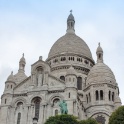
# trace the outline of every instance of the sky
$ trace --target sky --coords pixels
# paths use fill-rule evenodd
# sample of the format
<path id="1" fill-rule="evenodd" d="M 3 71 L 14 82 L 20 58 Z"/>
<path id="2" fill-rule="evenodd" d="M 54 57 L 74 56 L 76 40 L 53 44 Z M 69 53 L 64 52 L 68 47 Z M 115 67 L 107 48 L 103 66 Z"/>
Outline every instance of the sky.
<path id="1" fill-rule="evenodd" d="M 67 18 L 71 9 L 73 10 L 73 14 L 75 18 L 75 30 L 76 34 L 82 38 L 86 42 L 90 49 L 92 53 L 93 58 L 96 62 L 96 50 L 99 42 L 100 42 L 104 52 L 104 63 L 108 65 L 112 70 L 115 75 L 118 85 L 120 89 L 120 97 L 124 106 L 124 44 L 124 0 L 43 0 L 0 0 L 0 97 L 4 90 L 5 85 L 5 81 L 12 71 L 16 74 L 19 68 L 19 61 L 24 52 L 26 60 L 26 65 L 25 72 L 28 77 L 31 71 L 31 65 L 37 61 L 39 56 L 43 56 L 43 60 L 46 60 L 50 49 L 57 39 L 64 35 L 66 32 L 67 26 L 66 21 L 67 23 Z"/>

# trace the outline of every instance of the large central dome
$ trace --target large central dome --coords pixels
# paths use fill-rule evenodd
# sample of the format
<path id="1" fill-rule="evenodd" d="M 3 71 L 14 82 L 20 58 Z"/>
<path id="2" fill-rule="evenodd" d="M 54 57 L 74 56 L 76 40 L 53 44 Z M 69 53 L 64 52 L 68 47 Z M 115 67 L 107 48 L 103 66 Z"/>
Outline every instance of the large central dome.
<path id="1" fill-rule="evenodd" d="M 54 56 L 68 53 L 72 53 L 76 54 L 81 55 L 88 58 L 92 60 L 92 55 L 89 48 L 85 42 L 84 40 L 83 40 L 74 33 L 66 33 L 66 34 L 57 40 L 52 47 L 49 53 L 48 58 L 54 57 Z"/>
<path id="2" fill-rule="evenodd" d="M 85 42 L 84 40 L 83 40 L 75 34 L 75 28 L 74 30 L 75 21 L 74 17 L 71 12 L 69 16 L 68 15 L 67 24 L 67 33 L 56 41 L 52 47 L 49 53 L 48 58 L 49 59 L 53 57 L 57 57 L 55 56 L 66 54 L 66 55 L 71 53 L 72 54 L 77 54 L 78 56 L 82 56 L 88 58 L 88 59 L 93 60 L 92 57 L 92 55 L 89 48 Z"/>

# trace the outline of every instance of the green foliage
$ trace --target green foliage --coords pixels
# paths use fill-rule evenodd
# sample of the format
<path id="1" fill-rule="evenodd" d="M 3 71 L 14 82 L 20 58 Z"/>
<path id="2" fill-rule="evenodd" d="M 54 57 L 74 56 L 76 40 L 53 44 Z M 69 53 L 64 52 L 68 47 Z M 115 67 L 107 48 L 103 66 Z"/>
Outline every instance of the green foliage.
<path id="1" fill-rule="evenodd" d="M 45 123 L 46 124 L 78 124 L 80 123 L 76 120 L 77 118 L 71 115 L 63 114 L 65 115 L 59 115 L 50 117 Z"/>
<path id="2" fill-rule="evenodd" d="M 124 106 L 119 107 L 116 111 L 113 112 L 109 119 L 109 124 L 124 124 Z"/>
<path id="3" fill-rule="evenodd" d="M 61 115 L 53 116 L 48 119 L 47 120 L 45 123 L 46 124 L 99 124 L 96 122 L 97 121 L 91 118 L 87 119 L 88 120 L 77 121 L 77 118 L 72 115 L 62 114 L 64 115 Z"/>
<path id="4" fill-rule="evenodd" d="M 80 121 L 79 124 L 98 124 L 96 120 L 91 118 L 88 118 L 90 119 Z"/>

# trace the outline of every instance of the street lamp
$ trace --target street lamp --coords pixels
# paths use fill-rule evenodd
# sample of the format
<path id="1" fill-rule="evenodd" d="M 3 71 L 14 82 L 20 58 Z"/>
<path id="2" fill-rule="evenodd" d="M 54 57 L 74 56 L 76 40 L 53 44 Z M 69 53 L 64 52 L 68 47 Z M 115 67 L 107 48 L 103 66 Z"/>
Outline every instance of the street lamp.
<path id="1" fill-rule="evenodd" d="M 37 116 L 36 118 L 35 116 L 33 119 L 33 124 L 37 124 L 38 120 Z"/>

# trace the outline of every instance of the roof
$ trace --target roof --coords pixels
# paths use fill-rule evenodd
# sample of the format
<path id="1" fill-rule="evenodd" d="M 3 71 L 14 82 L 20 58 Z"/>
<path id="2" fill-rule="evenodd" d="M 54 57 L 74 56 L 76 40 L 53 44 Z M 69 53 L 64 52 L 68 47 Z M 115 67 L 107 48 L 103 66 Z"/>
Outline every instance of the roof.
<path id="1" fill-rule="evenodd" d="M 92 57 L 91 51 L 90 50 L 88 46 L 87 45 L 84 40 L 83 40 L 75 34 L 67 33 L 66 34 L 57 40 L 53 45 L 50 50 L 48 57 L 48 59 L 57 55 L 69 53 L 72 53 L 82 55 L 92 60 L 93 60 Z"/>
<path id="2" fill-rule="evenodd" d="M 98 63 L 92 67 L 87 77 L 86 85 L 92 84 L 93 82 L 93 84 L 98 83 L 107 83 L 116 84 L 116 80 L 114 75 L 112 71 L 108 66 L 103 63 Z"/>

